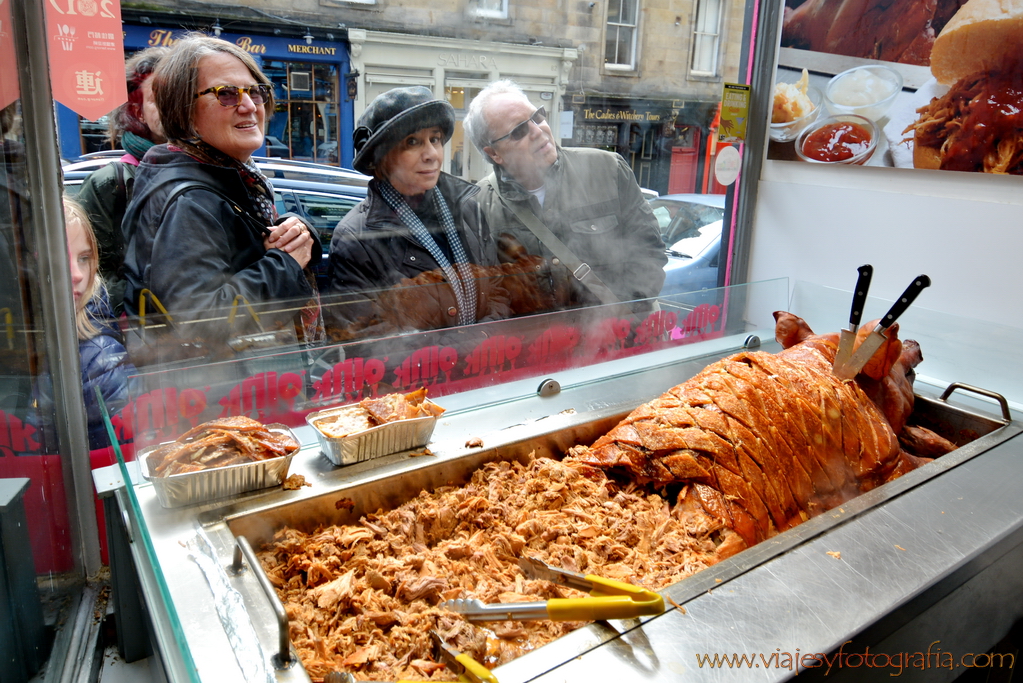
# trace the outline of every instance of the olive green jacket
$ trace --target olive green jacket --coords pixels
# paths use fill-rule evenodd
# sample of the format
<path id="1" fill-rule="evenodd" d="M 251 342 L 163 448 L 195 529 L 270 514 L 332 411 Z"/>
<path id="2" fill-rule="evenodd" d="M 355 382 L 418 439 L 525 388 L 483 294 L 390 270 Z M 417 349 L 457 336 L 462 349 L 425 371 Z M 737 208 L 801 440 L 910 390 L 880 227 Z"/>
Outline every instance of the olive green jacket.
<path id="1" fill-rule="evenodd" d="M 501 262 L 514 263 L 524 247 L 527 253 L 544 257 L 544 264 L 540 280 L 557 303 L 557 309 L 600 304 L 598 298 L 563 265 L 552 263 L 553 254 L 518 218 L 509 206 L 513 203 L 533 212 L 583 263 L 588 264 L 604 284 L 623 302 L 658 296 L 664 280 L 663 266 L 668 261 L 657 221 L 627 162 L 619 154 L 587 148 L 559 148 L 559 157 L 548 173 L 543 207 L 514 180 L 502 174 L 500 168 L 479 182 L 482 192 L 477 197 L 499 246 Z"/>

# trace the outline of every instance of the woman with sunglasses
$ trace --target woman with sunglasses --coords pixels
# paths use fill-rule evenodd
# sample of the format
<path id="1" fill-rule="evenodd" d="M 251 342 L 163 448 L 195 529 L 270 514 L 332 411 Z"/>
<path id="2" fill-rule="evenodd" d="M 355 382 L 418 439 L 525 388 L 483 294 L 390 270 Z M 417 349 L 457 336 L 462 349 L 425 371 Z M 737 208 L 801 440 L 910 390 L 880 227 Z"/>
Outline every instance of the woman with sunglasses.
<path id="1" fill-rule="evenodd" d="M 340 340 L 377 333 L 445 328 L 509 317 L 507 294 L 496 281 L 497 250 L 474 198 L 480 188 L 441 171 L 445 143 L 453 136 L 455 112 L 448 102 L 436 99 L 428 88 L 416 86 L 392 89 L 376 97 L 361 116 L 353 136 L 356 154 L 353 165 L 356 170 L 374 176 L 369 185 L 367 199 L 351 210 L 336 227 L 331 242 L 328 275 L 331 293 L 350 295 L 358 302 L 336 304 L 337 316 L 328 315 L 333 338 Z"/>
<path id="2" fill-rule="evenodd" d="M 165 309 L 182 344 L 163 344 L 157 361 L 172 360 L 181 354 L 229 356 L 228 342 L 243 335 L 263 331 L 311 343 L 323 339 L 317 292 L 309 268 L 321 258 L 321 248 L 312 230 L 294 215 L 277 216 L 272 187 L 250 158 L 263 145 L 266 122 L 274 110 L 273 86 L 248 53 L 229 42 L 195 33 L 175 43 L 152 76 L 155 99 L 168 143 L 152 148 L 138 168 L 133 199 L 124 220 L 128 242 L 125 259 L 126 280 L 125 307 L 129 314 Z"/>

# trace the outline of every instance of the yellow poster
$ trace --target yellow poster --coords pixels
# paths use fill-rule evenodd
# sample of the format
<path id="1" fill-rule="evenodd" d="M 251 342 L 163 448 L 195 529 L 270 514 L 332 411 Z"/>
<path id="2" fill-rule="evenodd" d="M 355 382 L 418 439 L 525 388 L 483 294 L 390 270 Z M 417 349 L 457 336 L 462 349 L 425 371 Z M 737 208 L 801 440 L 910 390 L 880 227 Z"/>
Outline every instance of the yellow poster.
<path id="1" fill-rule="evenodd" d="M 718 141 L 731 143 L 744 141 L 746 136 L 749 108 L 751 87 L 749 85 L 730 83 L 724 83 L 719 127 L 718 132 Z"/>

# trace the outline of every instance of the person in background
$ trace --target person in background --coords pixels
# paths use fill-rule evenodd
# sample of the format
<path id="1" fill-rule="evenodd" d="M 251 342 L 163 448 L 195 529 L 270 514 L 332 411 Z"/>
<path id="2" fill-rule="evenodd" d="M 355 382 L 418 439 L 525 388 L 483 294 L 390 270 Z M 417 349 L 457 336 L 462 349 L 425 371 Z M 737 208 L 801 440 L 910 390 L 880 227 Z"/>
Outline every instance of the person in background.
<path id="1" fill-rule="evenodd" d="M 493 173 L 481 180 L 479 202 L 501 245 L 500 259 L 505 263 L 514 261 L 521 250 L 545 260 L 540 279 L 559 309 L 657 297 L 663 283 L 667 258 L 656 220 L 627 162 L 619 154 L 588 148 L 560 148 L 548 124 L 544 107 L 536 108 L 514 82 L 505 79 L 489 84 L 472 100 L 463 125 L 470 140 L 493 165 Z"/>
<path id="2" fill-rule="evenodd" d="M 127 355 L 120 330 L 112 321 L 113 315 L 102 278 L 99 274 L 99 254 L 97 241 L 84 208 L 73 200 L 65 197 L 64 208 L 68 247 L 68 255 L 74 301 L 76 330 L 78 338 L 84 402 L 87 413 L 90 450 L 109 446 L 110 442 L 96 394 L 97 386 L 109 414 L 114 415 L 129 402 L 129 376 L 136 372 Z"/>
<path id="3" fill-rule="evenodd" d="M 141 160 L 151 146 L 166 142 L 153 95 L 151 76 L 160 60 L 167 52 L 169 48 L 155 47 L 136 52 L 125 64 L 128 101 L 109 114 L 109 139 L 114 144 L 120 146 L 127 152 L 117 160 L 92 172 L 81 185 L 77 199 L 89 216 L 98 241 L 100 256 L 100 274 L 104 279 L 115 314 L 123 312 L 124 282 L 120 272 L 123 262 L 125 242 L 121 227 L 126 208 L 131 198 L 136 170 Z"/>
<path id="4" fill-rule="evenodd" d="M 366 292 L 373 304 L 338 306 L 347 312 L 331 321 L 340 326 L 351 324 L 362 314 L 362 325 L 372 320 L 400 330 L 438 329 L 509 317 L 507 297 L 488 268 L 498 266 L 496 244 L 474 198 L 480 188 L 441 171 L 444 145 L 452 136 L 456 114 L 448 102 L 437 99 L 428 88 L 416 86 L 391 89 L 374 99 L 363 114 L 353 135 L 356 154 L 353 165 L 356 170 L 372 176 L 367 197 L 338 223 L 332 237 L 327 275 L 331 294 Z M 333 338 L 345 339 L 344 333 L 331 329 Z"/>
<path id="5" fill-rule="evenodd" d="M 151 148 L 138 167 L 133 198 L 125 216 L 125 309 L 132 317 L 138 314 L 143 292 L 148 292 L 147 311 L 158 301 L 172 315 L 179 339 L 200 340 L 204 358 L 233 357 L 236 341 L 251 334 L 280 333 L 283 340 L 314 344 L 324 339 L 318 296 L 309 266 L 318 262 L 323 253 L 313 230 L 294 215 L 277 216 L 272 186 L 250 158 L 263 144 L 267 119 L 274 111 L 273 85 L 248 53 L 232 43 L 198 33 L 179 39 L 161 61 L 152 78 L 156 104 L 168 143 Z M 186 353 L 183 345 L 157 345 L 150 363 L 178 360 Z"/>

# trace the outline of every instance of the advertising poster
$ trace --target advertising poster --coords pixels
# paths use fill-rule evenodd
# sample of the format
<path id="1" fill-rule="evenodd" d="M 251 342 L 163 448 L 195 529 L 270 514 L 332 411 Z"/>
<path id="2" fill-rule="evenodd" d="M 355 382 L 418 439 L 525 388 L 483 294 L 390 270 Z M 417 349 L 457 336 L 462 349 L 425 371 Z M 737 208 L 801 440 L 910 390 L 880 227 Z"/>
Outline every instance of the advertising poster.
<path id="1" fill-rule="evenodd" d="M 51 70 L 51 85 L 54 98 L 88 120 L 97 120 L 127 100 L 127 93 L 124 72 L 124 52 L 119 0 L 50 0 L 46 6 L 46 24 Z"/>
<path id="2" fill-rule="evenodd" d="M 744 141 L 746 137 L 751 87 L 743 84 L 725 83 L 723 89 L 718 138 L 718 142 L 729 143 L 735 143 Z"/>
<path id="3" fill-rule="evenodd" d="M 1023 58 L 1023 2 L 993 2 L 989 0 L 935 0 L 925 3 L 902 0 L 786 0 L 767 158 L 835 163 L 995 173 L 1023 174 Z"/>

